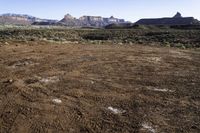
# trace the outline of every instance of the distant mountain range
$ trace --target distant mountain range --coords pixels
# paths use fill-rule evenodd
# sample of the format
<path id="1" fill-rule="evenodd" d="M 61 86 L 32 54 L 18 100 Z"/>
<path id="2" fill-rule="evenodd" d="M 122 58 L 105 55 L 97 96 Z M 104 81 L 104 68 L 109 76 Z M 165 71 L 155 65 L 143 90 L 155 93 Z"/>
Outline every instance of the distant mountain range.
<path id="1" fill-rule="evenodd" d="M 147 19 L 142 19 L 138 21 L 135 23 L 128 22 L 123 19 L 116 18 L 112 16 L 108 18 L 106 18 L 99 16 L 83 16 L 79 18 L 76 18 L 72 16 L 69 14 L 65 15 L 63 19 L 59 21 L 60 20 L 42 19 L 38 18 L 33 16 L 20 14 L 13 14 L 9 13 L 0 15 L 0 24 L 4 24 L 23 25 L 59 25 L 73 27 L 120 27 L 131 27 L 135 24 L 140 25 L 199 25 L 200 23 L 197 19 L 195 19 L 192 17 L 182 17 L 182 15 L 178 12 L 174 17 L 170 18 L 161 18 L 151 19 L 153 18 Z"/>
<path id="2" fill-rule="evenodd" d="M 28 15 L 16 14 L 6 13 L 8 14 L 4 14 L 0 15 L 0 24 L 5 24 L 22 25 L 60 25 L 74 27 L 103 27 L 110 24 L 114 23 L 118 24 L 127 22 L 123 19 L 114 18 L 112 15 L 110 18 L 104 18 L 100 16 L 83 16 L 78 19 L 74 17 L 69 14 L 65 15 L 63 19 L 59 21 L 58 20 L 42 19 Z"/>
<path id="3" fill-rule="evenodd" d="M 74 27 L 103 27 L 107 25 L 115 23 L 118 24 L 124 23 L 127 22 L 123 19 L 114 18 L 112 15 L 110 18 L 104 18 L 100 16 L 83 16 L 79 18 L 78 19 L 74 17 L 69 14 L 68 14 L 66 15 L 65 15 L 63 19 L 55 23 L 55 25 L 60 25 Z M 44 25 L 42 24 L 46 25 L 48 23 L 39 22 L 41 23 L 35 22 L 37 23 L 32 23 L 38 25 Z"/>
<path id="4" fill-rule="evenodd" d="M 58 22 L 57 20 L 43 19 L 42 19 L 28 15 L 20 14 L 16 14 L 6 13 L 8 14 L 4 14 L 0 15 L 0 24 L 6 24 L 21 25 L 30 25 L 35 22 L 43 22 L 54 23 Z"/>

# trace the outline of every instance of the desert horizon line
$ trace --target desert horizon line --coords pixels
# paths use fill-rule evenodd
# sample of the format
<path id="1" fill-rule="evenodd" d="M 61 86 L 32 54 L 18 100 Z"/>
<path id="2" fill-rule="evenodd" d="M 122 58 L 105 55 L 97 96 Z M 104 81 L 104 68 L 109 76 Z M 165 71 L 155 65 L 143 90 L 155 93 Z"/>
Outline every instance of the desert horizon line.
<path id="1" fill-rule="evenodd" d="M 62 16 L 65 17 L 67 15 L 71 15 L 72 17 L 76 19 L 81 19 L 79 18 L 87 16 L 96 17 L 108 18 L 115 17 L 113 18 L 123 19 L 127 22 L 129 22 L 133 23 L 137 21 L 137 20 L 134 21 L 130 20 L 126 19 L 128 18 L 117 17 L 114 15 L 104 16 L 106 15 L 102 16 L 104 15 L 99 15 L 85 14 L 81 15 L 77 17 L 78 16 L 73 16 L 72 13 L 66 13 Z M 0 16 L 7 15 L 15 15 L 28 16 L 41 19 L 51 20 L 60 21 L 62 19 L 64 18 L 57 19 L 51 18 L 44 17 L 46 18 L 35 16 L 37 15 L 34 15 L 26 13 L 18 13 L 10 12 L 6 12 L 4 13 L 0 13 Z M 161 17 L 142 17 L 139 19 L 149 19 L 164 18 L 171 18 L 174 16 L 169 17 L 171 16 L 163 16 Z M 193 17 L 192 15 L 190 16 L 182 16 L 185 17 Z M 176 14 L 181 12 L 177 11 Z"/>

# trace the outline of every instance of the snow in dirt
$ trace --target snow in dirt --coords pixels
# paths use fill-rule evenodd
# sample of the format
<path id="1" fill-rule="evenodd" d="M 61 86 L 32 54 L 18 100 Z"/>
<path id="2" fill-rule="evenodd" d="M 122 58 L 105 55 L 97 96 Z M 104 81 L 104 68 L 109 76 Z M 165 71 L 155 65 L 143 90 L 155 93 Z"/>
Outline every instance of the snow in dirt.
<path id="1" fill-rule="evenodd" d="M 109 108 L 108 106 L 108 110 L 109 110 L 115 114 L 121 114 L 127 112 L 124 110 L 120 110 L 116 108 L 114 108 L 110 106 Z"/>
<path id="2" fill-rule="evenodd" d="M 147 87 L 148 90 L 162 92 L 174 92 L 174 91 L 164 88 L 165 89 L 160 89 L 153 87 Z"/>
<path id="3" fill-rule="evenodd" d="M 62 102 L 62 100 L 55 98 L 57 99 L 53 99 L 52 101 L 57 104 L 61 104 Z"/>
<path id="4" fill-rule="evenodd" d="M 151 126 L 146 123 L 143 123 L 142 126 L 143 129 L 147 130 L 152 133 L 156 133 L 155 129 Z"/>
<path id="5" fill-rule="evenodd" d="M 54 77 L 41 78 L 40 77 L 40 82 L 45 83 L 54 83 L 59 81 L 59 78 L 56 76 L 52 76 Z"/>
<path id="6" fill-rule="evenodd" d="M 154 91 L 167 92 L 174 92 L 172 90 L 164 89 L 155 89 L 157 88 L 153 89 L 153 91 Z"/>

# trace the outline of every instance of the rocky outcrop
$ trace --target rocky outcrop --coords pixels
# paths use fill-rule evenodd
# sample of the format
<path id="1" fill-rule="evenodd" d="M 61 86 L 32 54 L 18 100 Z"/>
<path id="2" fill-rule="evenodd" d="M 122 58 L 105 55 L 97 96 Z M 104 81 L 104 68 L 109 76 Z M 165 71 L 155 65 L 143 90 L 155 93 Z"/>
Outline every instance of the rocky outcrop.
<path id="1" fill-rule="evenodd" d="M 63 19 L 56 24 L 58 24 L 68 26 L 78 26 L 79 22 L 78 20 L 69 14 L 65 15 Z"/>
<path id="2" fill-rule="evenodd" d="M 123 19 L 114 18 L 112 15 L 110 18 L 104 18 L 100 16 L 83 16 L 78 19 L 74 17 L 69 14 L 65 15 L 63 19 L 59 21 L 46 19 L 42 19 L 34 17 L 29 15 L 13 14 L 2 14 L 4 15 L 0 15 L 0 24 L 5 24 L 22 25 L 57 25 L 61 25 L 73 27 L 103 27 L 107 25 L 115 23 L 116 24 L 123 23 L 126 21 Z"/>
<path id="3" fill-rule="evenodd" d="M 78 19 L 77 19 L 69 14 L 68 14 L 66 15 L 65 15 L 63 19 L 57 23 L 59 24 L 67 26 L 72 26 L 87 27 L 103 27 L 107 25 L 115 23 L 117 24 L 121 23 L 125 23 L 125 20 L 123 19 L 114 18 L 112 15 L 110 18 L 104 18 L 100 16 L 83 16 Z"/>
<path id="4" fill-rule="evenodd" d="M 57 22 L 56 20 L 42 19 L 28 15 L 14 14 L 7 13 L 9 14 L 4 14 L 0 15 L 0 24 L 6 24 L 21 25 L 31 25 L 33 23 L 38 23 L 42 22 L 51 23 Z"/>
<path id="5" fill-rule="evenodd" d="M 9 24 L 24 25 L 30 25 L 32 23 L 27 17 L 21 16 L 0 16 L 0 24 Z"/>
<path id="6" fill-rule="evenodd" d="M 182 17 L 181 13 L 177 12 L 177 14 L 172 18 L 182 18 Z"/>
<path id="7" fill-rule="evenodd" d="M 182 15 L 178 12 L 174 17 L 170 18 L 164 18 L 148 19 L 142 19 L 136 22 L 136 24 L 143 25 L 195 25 L 200 24 L 198 20 L 193 18 L 194 17 L 182 17 Z"/>
<path id="8" fill-rule="evenodd" d="M 103 18 L 100 16 L 83 16 L 79 18 L 80 24 L 80 26 L 87 26 L 85 27 L 90 26 L 97 27 L 101 27 L 105 25 L 104 18 Z"/>

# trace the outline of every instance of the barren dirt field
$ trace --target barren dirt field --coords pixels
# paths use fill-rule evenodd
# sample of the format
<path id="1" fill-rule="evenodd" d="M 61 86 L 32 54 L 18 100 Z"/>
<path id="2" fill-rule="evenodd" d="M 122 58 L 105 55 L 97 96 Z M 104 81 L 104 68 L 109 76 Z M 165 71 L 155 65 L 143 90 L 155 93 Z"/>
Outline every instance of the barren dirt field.
<path id="1" fill-rule="evenodd" d="M 43 133 L 47 132 L 52 133 L 57 133 L 61 132 L 68 133 L 165 133 L 200 133 L 200 50 L 190 49 L 185 50 L 174 48 L 141 46 L 137 45 L 133 46 L 105 45 L 57 44 L 41 42 L 31 42 L 27 44 L 9 42 L 9 45 L 0 46 L 0 133 L 10 132 L 21 133 Z"/>

